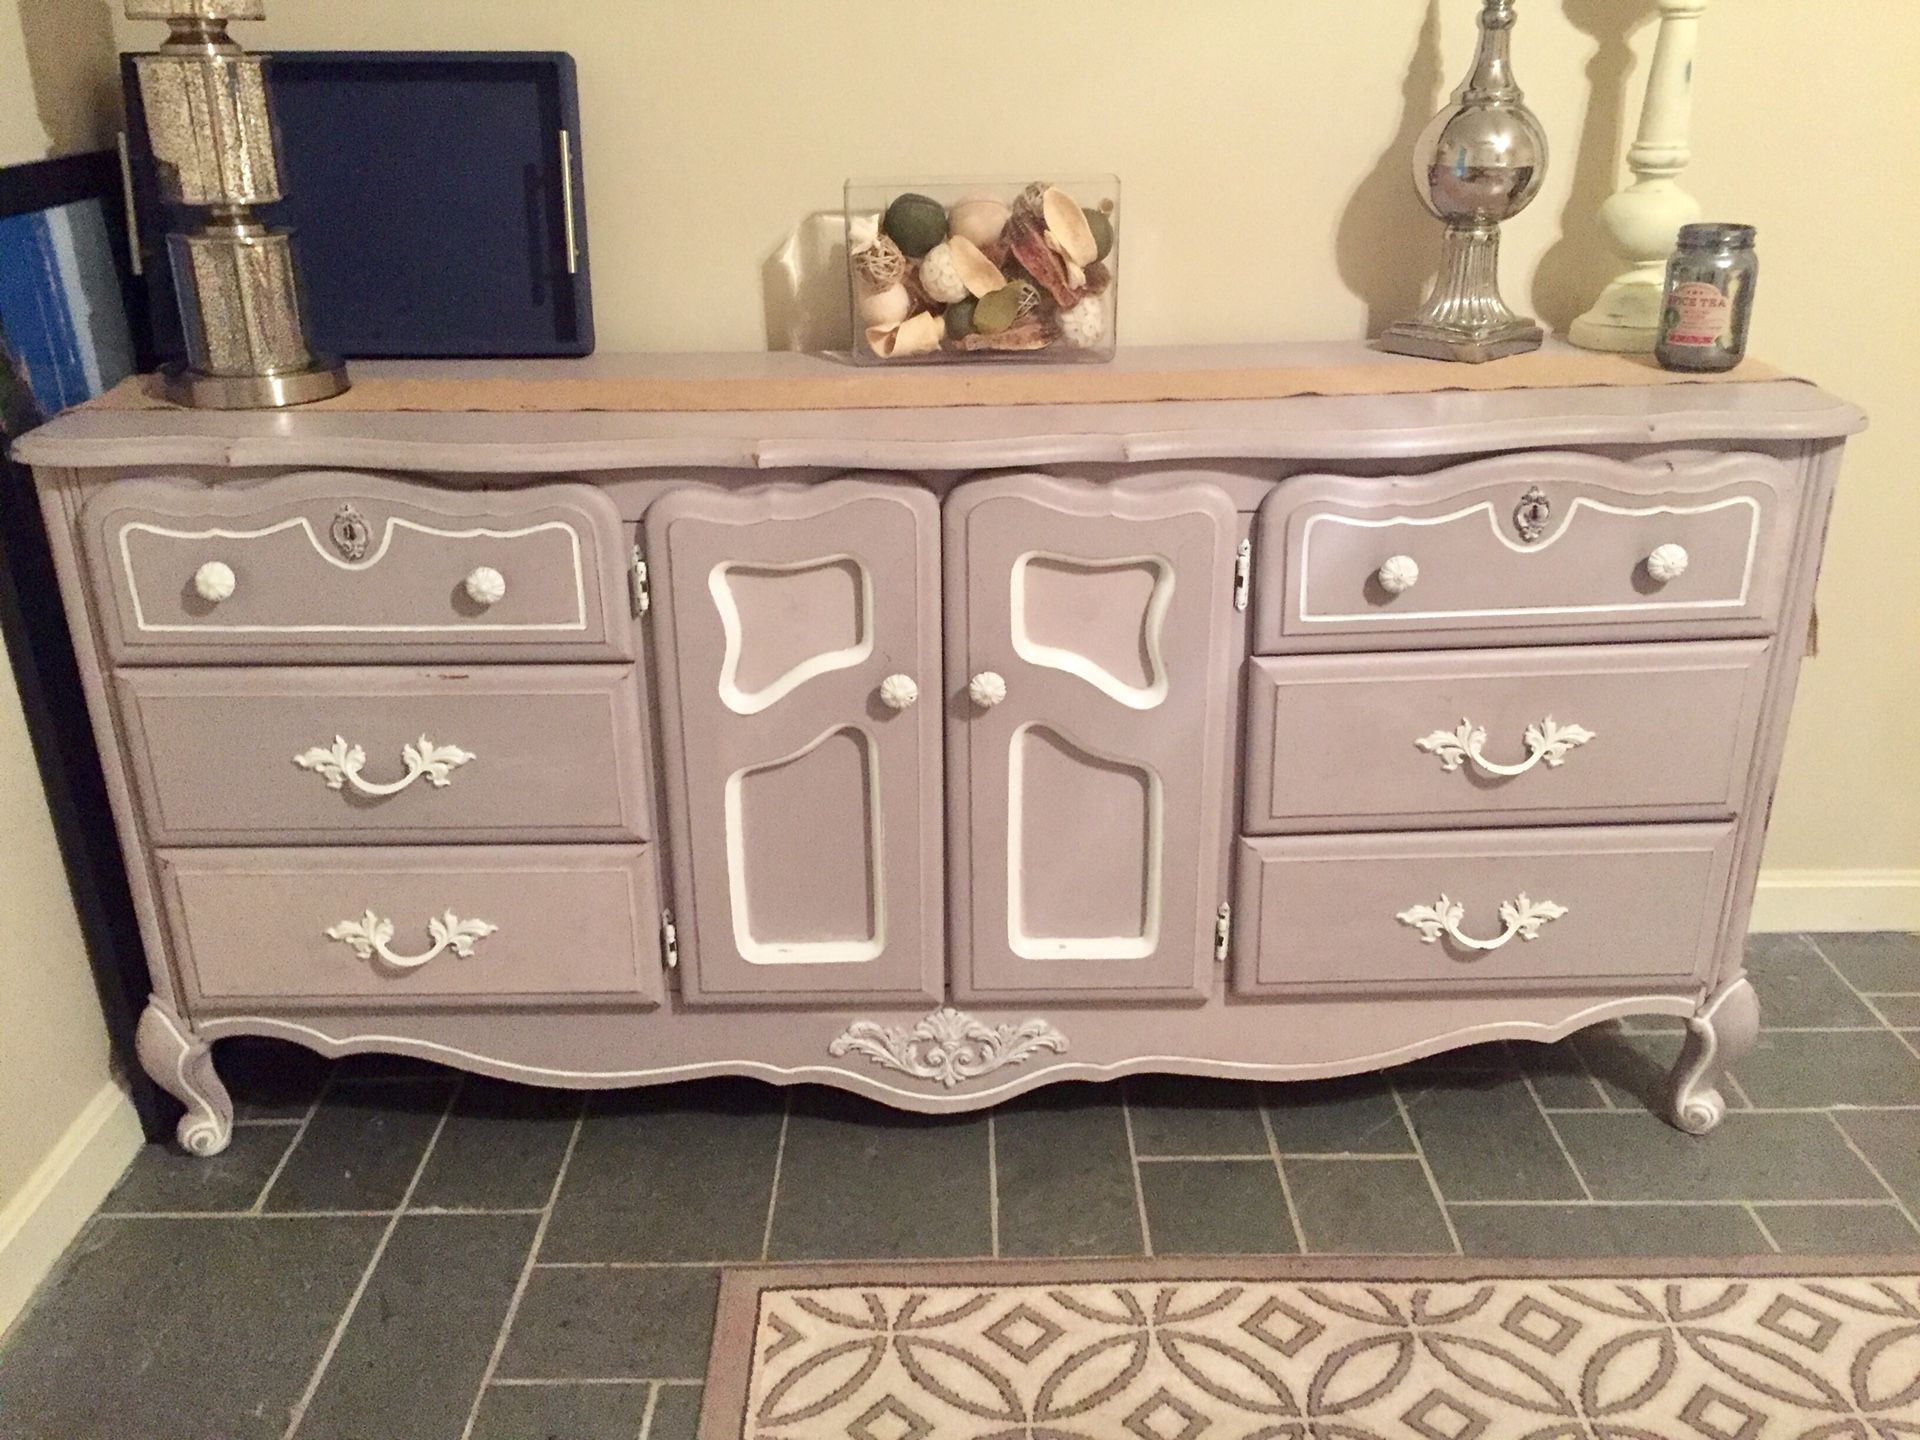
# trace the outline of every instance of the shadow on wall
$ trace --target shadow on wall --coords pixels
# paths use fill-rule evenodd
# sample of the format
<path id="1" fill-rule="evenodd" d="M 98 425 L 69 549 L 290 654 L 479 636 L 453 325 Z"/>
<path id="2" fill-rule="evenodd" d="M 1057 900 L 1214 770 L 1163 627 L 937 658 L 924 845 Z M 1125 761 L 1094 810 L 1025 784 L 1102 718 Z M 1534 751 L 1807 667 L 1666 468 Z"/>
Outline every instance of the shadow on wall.
<path id="1" fill-rule="evenodd" d="M 1375 164 L 1348 201 L 1338 225 L 1336 251 L 1339 270 L 1348 289 L 1368 306 L 1367 334 L 1373 337 L 1420 305 L 1438 262 L 1439 234 L 1416 193 L 1410 170 L 1418 135 L 1440 107 L 1445 93 L 1440 45 L 1439 0 L 1429 0 L 1402 90 L 1403 106 L 1398 128 Z"/>
<path id="2" fill-rule="evenodd" d="M 117 56 L 109 0 L 18 0 L 19 16 L 38 118 L 49 139 L 49 154 L 62 155 L 105 148 L 111 144 L 119 108 Z"/>
<path id="3" fill-rule="evenodd" d="M 1596 41 L 1596 48 L 1586 67 L 1588 102 L 1576 152 L 1555 158 L 1572 166 L 1572 187 L 1561 216 L 1561 235 L 1543 255 L 1533 280 L 1532 303 L 1543 324 L 1561 333 L 1588 308 L 1621 266 L 1598 224 L 1598 209 L 1614 192 L 1623 176 L 1619 164 L 1620 140 L 1637 126 L 1637 112 L 1629 118 L 1627 83 L 1636 61 L 1629 42 L 1632 32 L 1653 15 L 1651 0 L 1563 0 L 1563 10 L 1573 25 Z"/>
<path id="4" fill-rule="evenodd" d="M 847 267 L 846 219 L 841 211 L 822 211 L 809 214 L 776 248 L 763 265 L 764 310 L 769 351 L 848 351 L 852 344 L 852 319 Z"/>

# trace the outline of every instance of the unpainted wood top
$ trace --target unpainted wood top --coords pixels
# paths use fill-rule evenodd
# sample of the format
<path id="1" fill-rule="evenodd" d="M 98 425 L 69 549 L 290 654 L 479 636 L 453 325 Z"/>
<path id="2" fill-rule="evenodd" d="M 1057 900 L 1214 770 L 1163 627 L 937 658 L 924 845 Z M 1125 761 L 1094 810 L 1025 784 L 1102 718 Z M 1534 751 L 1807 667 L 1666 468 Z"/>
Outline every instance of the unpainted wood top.
<path id="1" fill-rule="evenodd" d="M 1164 462 L 1205 459 L 1342 460 L 1407 458 L 1523 446 L 1817 440 L 1856 434 L 1867 422 L 1860 410 L 1802 380 L 1769 381 L 1363 395 L 1295 395 L 1288 398 L 818 410 L 423 412 L 80 410 L 57 418 L 16 443 L 16 458 L 39 466 L 85 468 L 164 465 L 389 467 L 477 473 L 560 473 L 615 469 L 857 467 L 934 470 L 1073 463 Z M 357 362 L 355 376 L 458 381 L 520 375 L 554 387 L 575 377 L 598 384 L 623 370 L 665 376 L 790 379 L 838 362 L 815 356 L 601 356 L 578 362 Z M 1372 364 L 1378 353 L 1357 343 L 1129 350 L 1120 358 L 1131 369 L 1222 371 L 1237 366 L 1343 368 Z"/>

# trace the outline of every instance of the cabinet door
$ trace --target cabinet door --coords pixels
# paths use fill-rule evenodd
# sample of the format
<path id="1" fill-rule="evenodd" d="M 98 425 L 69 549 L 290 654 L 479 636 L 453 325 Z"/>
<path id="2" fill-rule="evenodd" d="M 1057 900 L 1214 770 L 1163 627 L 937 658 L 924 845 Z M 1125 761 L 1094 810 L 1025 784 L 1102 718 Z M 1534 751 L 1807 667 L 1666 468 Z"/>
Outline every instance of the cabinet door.
<path id="1" fill-rule="evenodd" d="M 1224 895 L 1221 863 L 1232 690 L 1236 514 L 1224 491 L 1197 482 L 1139 494 L 1036 475 L 968 483 L 950 497 L 946 515 L 949 737 L 948 786 L 951 903 L 956 993 L 975 1001 L 1037 997 L 1193 998 L 1211 990 L 1215 912 Z"/>
<path id="2" fill-rule="evenodd" d="M 683 998 L 690 1003 L 733 1004 L 938 999 L 942 969 L 937 504 L 925 490 L 885 481 L 847 480 L 731 493 L 705 487 L 671 492 L 651 506 L 644 520 L 655 601 L 653 639 L 660 682 L 666 790 Z"/>

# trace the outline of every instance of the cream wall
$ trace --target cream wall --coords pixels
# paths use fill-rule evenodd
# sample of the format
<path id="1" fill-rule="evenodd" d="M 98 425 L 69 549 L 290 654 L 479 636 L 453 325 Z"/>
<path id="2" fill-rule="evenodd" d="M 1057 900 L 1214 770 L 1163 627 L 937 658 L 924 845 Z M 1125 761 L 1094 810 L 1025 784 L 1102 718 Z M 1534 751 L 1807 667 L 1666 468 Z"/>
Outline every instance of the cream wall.
<path id="1" fill-rule="evenodd" d="M 34 1284 L 102 1196 L 140 1141 L 131 1106 L 116 1089 L 110 1071 L 107 1037 L 10 668 L 0 665 L 0 1331 L 4 1330 Z M 98 92 L 103 64 L 110 68 L 111 41 L 104 7 L 87 0 L 61 0 L 63 16 L 50 57 L 37 54 L 38 40 L 49 33 L 47 0 L 30 0 L 17 11 L 11 0 L 0 3 L 0 166 L 88 147 L 110 133 L 98 120 Z M 36 57 L 30 65 L 27 34 L 36 36 Z"/>
<path id="2" fill-rule="evenodd" d="M 844 176 L 1117 171 L 1124 180 L 1123 340 L 1138 343 L 1359 336 L 1414 304 L 1436 244 L 1405 177 L 1410 140 L 1467 65 L 1475 6 L 1468 0 L 1187 0 L 1108 0 L 1090 7 L 979 0 L 959 9 L 837 0 L 460 0 L 277 0 L 265 25 L 239 27 L 260 47 L 554 48 L 571 52 L 579 67 L 598 332 L 604 349 L 759 348 L 790 333 L 776 260 L 809 213 L 836 208 Z M 1756 347 L 1864 405 L 1876 420 L 1850 461 L 1821 593 L 1822 655 L 1807 671 L 1768 857 L 1770 870 L 1880 882 L 1858 920 L 1920 926 L 1920 750 L 1913 733 L 1920 609 L 1886 597 L 1920 528 L 1920 490 L 1902 457 L 1920 453 L 1920 412 L 1909 396 L 1920 358 L 1920 293 L 1901 234 L 1920 209 L 1920 173 L 1897 147 L 1920 128 L 1920 7 L 1907 0 L 1718 0 L 1705 18 L 1692 185 L 1711 213 L 1758 223 L 1765 266 Z M 1591 217 L 1617 177 L 1651 45 L 1650 0 L 1526 0 L 1517 34 L 1517 70 L 1557 147 L 1544 195 L 1507 233 L 1509 291 L 1564 328 L 1608 273 Z M 157 27 L 117 23 L 124 47 L 151 46 Z"/>

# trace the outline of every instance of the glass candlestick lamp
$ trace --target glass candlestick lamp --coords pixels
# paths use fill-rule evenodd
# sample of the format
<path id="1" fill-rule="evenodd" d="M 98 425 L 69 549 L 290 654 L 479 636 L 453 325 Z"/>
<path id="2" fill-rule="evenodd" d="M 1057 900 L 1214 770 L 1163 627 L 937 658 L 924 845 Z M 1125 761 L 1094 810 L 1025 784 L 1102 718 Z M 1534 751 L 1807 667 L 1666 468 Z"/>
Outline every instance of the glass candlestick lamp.
<path id="1" fill-rule="evenodd" d="M 1511 75 L 1510 37 L 1516 18 L 1514 0 L 1483 0 L 1478 49 L 1470 76 L 1454 94 L 1452 104 L 1431 121 L 1415 145 L 1415 186 L 1430 211 L 1446 223 L 1442 264 L 1435 286 L 1418 314 L 1387 329 L 1381 346 L 1395 353 L 1475 363 L 1536 349 L 1544 339 L 1537 323 L 1517 315 L 1501 297 L 1498 284 L 1500 223 L 1520 213 L 1536 196 L 1543 181 L 1548 153 L 1546 136 Z"/>
<path id="2" fill-rule="evenodd" d="M 134 57 L 163 199 L 207 212 L 196 230 L 168 235 L 168 247 L 182 314 L 188 361 L 162 371 L 166 394 L 181 404 L 220 409 L 267 408 L 300 404 L 332 396 L 349 388 L 345 369 L 338 361 L 311 353 L 305 337 L 290 232 L 262 225 L 252 211 L 283 196 L 279 160 L 267 99 L 264 59 L 246 55 L 227 33 L 228 21 L 264 18 L 264 0 L 125 0 L 128 19 L 167 21 L 170 33 L 158 52 Z"/>

